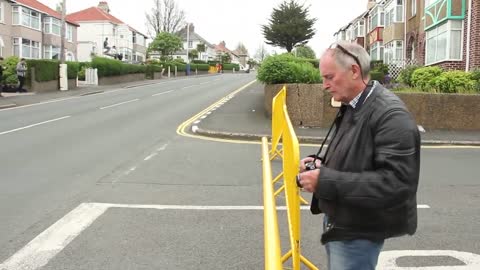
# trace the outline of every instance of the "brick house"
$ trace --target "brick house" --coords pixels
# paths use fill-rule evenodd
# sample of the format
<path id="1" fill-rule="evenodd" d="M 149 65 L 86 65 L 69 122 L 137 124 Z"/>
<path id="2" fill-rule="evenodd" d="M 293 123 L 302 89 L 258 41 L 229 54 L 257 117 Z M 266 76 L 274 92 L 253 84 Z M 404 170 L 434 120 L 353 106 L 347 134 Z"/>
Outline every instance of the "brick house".
<path id="1" fill-rule="evenodd" d="M 370 53 L 372 60 L 383 60 L 386 64 L 403 66 L 413 63 L 428 66 L 439 66 L 445 69 L 471 70 L 480 67 L 480 36 L 473 34 L 480 30 L 480 1 L 476 0 L 383 0 L 379 1 L 369 0 L 365 15 L 366 21 L 367 34 L 365 47 Z M 355 42 L 359 41 L 348 39 L 348 28 L 359 18 L 355 18 L 347 27 L 343 27 L 333 35 L 338 40 L 349 40 Z"/>
<path id="2" fill-rule="evenodd" d="M 35 59 L 60 59 L 61 37 L 61 14 L 36 0 L 20 0 L 12 1 L 0 0 L 0 55 L 3 57 L 16 56 L 20 58 Z M 65 51 L 66 60 L 72 61 L 77 60 L 77 30 L 79 25 L 70 20 L 66 20 Z"/>

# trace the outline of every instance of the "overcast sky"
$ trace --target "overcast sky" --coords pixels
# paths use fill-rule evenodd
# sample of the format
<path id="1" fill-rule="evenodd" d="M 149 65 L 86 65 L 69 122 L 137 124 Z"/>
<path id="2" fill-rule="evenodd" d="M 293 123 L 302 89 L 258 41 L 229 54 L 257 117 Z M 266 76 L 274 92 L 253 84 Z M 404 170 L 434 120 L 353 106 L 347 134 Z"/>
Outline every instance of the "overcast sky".
<path id="1" fill-rule="evenodd" d="M 178 6 L 185 11 L 187 21 L 195 24 L 195 32 L 211 43 L 217 44 L 224 39 L 228 48 L 234 50 L 240 41 L 248 48 L 250 56 L 253 56 L 264 40 L 261 30 L 261 25 L 267 24 L 274 7 L 278 7 L 282 0 L 177 0 Z M 333 35 L 337 30 L 362 13 L 366 10 L 367 0 L 296 0 L 310 7 L 310 17 L 318 18 L 315 26 L 316 34 L 308 43 L 318 55 L 333 42 Z M 112 14 L 144 34 L 148 34 L 146 25 L 145 12 L 149 12 L 153 6 L 153 0 L 107 0 Z M 98 5 L 99 0 L 67 0 L 67 14 Z M 38 0 L 53 8 L 61 0 Z M 284 49 L 266 46 L 270 52 L 274 50 L 279 53 Z"/>

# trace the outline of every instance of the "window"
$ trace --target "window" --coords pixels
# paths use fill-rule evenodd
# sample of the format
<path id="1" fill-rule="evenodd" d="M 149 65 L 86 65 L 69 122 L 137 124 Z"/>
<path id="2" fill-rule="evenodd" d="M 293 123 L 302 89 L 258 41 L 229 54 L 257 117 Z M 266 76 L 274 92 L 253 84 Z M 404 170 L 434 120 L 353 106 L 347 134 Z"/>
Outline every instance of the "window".
<path id="1" fill-rule="evenodd" d="M 44 46 L 44 53 L 43 58 L 46 59 L 60 59 L 60 47 L 53 46 L 47 45 L 48 46 Z"/>
<path id="2" fill-rule="evenodd" d="M 20 57 L 20 49 L 19 51 L 20 38 L 14 38 L 13 41 L 13 55 L 19 57 Z"/>
<path id="3" fill-rule="evenodd" d="M 393 24 L 394 23 L 403 22 L 403 0 L 399 0 L 392 2 L 386 7 L 385 16 L 385 27 L 387 27 Z"/>
<path id="4" fill-rule="evenodd" d="M 17 25 L 21 24 L 19 22 L 19 16 L 20 18 L 19 11 L 19 7 L 17 6 L 13 6 L 12 9 L 12 23 L 13 25 Z"/>
<path id="5" fill-rule="evenodd" d="M 22 58 L 28 58 L 39 59 L 40 57 L 40 43 L 38 42 L 22 38 L 14 38 L 13 41 L 13 52 L 15 56 Z"/>
<path id="6" fill-rule="evenodd" d="M 463 25 L 462 21 L 458 20 L 449 20 L 449 21 L 430 30 L 426 34 L 426 65 L 431 64 L 442 61 L 455 60 L 462 60 L 462 33 Z"/>
<path id="7" fill-rule="evenodd" d="M 44 32 L 48 34 L 53 34 L 59 36 L 60 36 L 61 30 L 61 21 L 55 18 L 51 17 L 48 17 L 44 19 Z"/>
<path id="8" fill-rule="evenodd" d="M 190 40 L 188 43 L 188 48 L 193 48 L 193 41 Z"/>
<path id="9" fill-rule="evenodd" d="M 372 61 L 379 60 L 383 60 L 384 55 L 384 51 L 383 42 L 379 41 L 372 44 L 370 50 L 370 56 Z"/>
<path id="10" fill-rule="evenodd" d="M 440 0 L 425 0 L 425 7 L 427 7 Z"/>
<path id="11" fill-rule="evenodd" d="M 136 40 L 137 42 L 136 38 L 136 34 L 134 31 L 132 37 L 133 37 L 132 40 L 133 44 L 136 44 Z"/>
<path id="12" fill-rule="evenodd" d="M 73 42 L 73 35 L 74 27 L 72 25 L 68 25 L 67 23 L 66 30 L 66 37 L 67 41 L 72 42 Z"/>
<path id="13" fill-rule="evenodd" d="M 399 40 L 395 40 L 385 44 L 384 49 L 384 60 L 385 64 L 393 64 L 398 61 L 396 60 L 403 60 L 404 56 L 403 51 L 403 41 Z"/>
<path id="14" fill-rule="evenodd" d="M 0 4 L 0 22 L 3 23 L 4 23 L 4 4 L 2 1 Z"/>
<path id="15" fill-rule="evenodd" d="M 384 11 L 378 7 L 374 9 L 373 10 L 369 18 L 369 33 L 377 27 L 381 27 L 384 26 L 385 22 L 385 16 Z"/>
<path id="16" fill-rule="evenodd" d="M 40 15 L 38 12 L 31 10 L 27 8 L 18 6 L 14 6 L 13 8 L 12 6 L 12 24 L 15 25 L 21 25 L 32 28 L 37 30 L 41 30 Z"/>
<path id="17" fill-rule="evenodd" d="M 410 0 L 411 2 L 411 16 L 415 16 L 416 14 L 416 7 L 417 9 L 416 5 L 416 1 L 418 0 Z"/>

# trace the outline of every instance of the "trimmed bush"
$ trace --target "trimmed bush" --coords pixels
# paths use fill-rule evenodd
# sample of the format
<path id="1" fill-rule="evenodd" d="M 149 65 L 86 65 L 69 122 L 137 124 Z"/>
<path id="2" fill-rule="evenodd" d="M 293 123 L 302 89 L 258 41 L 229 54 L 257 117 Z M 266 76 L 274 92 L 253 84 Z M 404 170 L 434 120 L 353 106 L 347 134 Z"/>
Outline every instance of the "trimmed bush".
<path id="1" fill-rule="evenodd" d="M 163 68 L 162 66 L 158 65 L 156 65 L 150 64 L 146 66 L 146 78 L 151 79 L 155 78 L 154 77 L 154 73 L 157 72 L 161 72 Z"/>
<path id="2" fill-rule="evenodd" d="M 480 68 L 478 68 L 471 71 L 471 78 L 475 83 L 475 87 L 474 87 L 476 91 L 480 93 Z"/>
<path id="3" fill-rule="evenodd" d="M 463 71 L 447 71 L 449 72 L 444 72 L 438 76 L 432 79 L 429 84 L 433 87 L 438 91 L 442 93 L 458 93 L 473 92 L 475 85 L 475 81 L 471 79 L 471 74 Z"/>
<path id="4" fill-rule="evenodd" d="M 422 67 L 424 68 L 419 68 L 414 71 L 411 78 L 411 82 L 413 86 L 418 88 L 423 91 L 425 91 L 429 89 L 429 88 L 433 88 L 432 81 L 435 77 L 439 76 L 444 71 L 439 67 Z"/>
<path id="5" fill-rule="evenodd" d="M 238 64 L 227 63 L 223 64 L 223 70 L 231 70 L 235 69 L 237 71 L 241 70 L 240 69 L 240 68 L 239 64 Z"/>
<path id="6" fill-rule="evenodd" d="M 201 60 L 192 60 L 191 63 L 196 64 L 209 64 L 205 61 Z"/>
<path id="7" fill-rule="evenodd" d="M 28 67 L 27 76 L 29 78 L 31 78 L 31 68 L 35 68 L 35 80 L 38 82 L 43 82 L 47 81 L 58 80 L 59 76 L 59 62 L 56 60 L 45 60 L 41 59 L 43 60 L 27 60 L 27 69 Z M 25 80 L 28 82 L 29 80 L 30 79 Z"/>
<path id="8" fill-rule="evenodd" d="M 67 66 L 67 75 L 68 79 L 76 79 L 78 75 L 80 68 L 80 64 L 77 62 L 72 62 L 68 61 L 66 62 Z"/>
<path id="9" fill-rule="evenodd" d="M 307 83 L 311 84 L 316 83 L 320 83 L 321 79 L 319 71 L 310 63 L 300 58 L 297 58 L 290 54 L 289 53 L 267 57 L 259 68 L 257 76 L 258 80 L 266 84 L 296 83 Z"/>
<path id="10" fill-rule="evenodd" d="M 126 64 L 118 60 L 100 57 L 95 57 L 92 59 L 91 66 L 93 68 L 98 68 L 98 77 L 103 77 L 123 75 L 127 74 L 146 73 L 146 66 L 142 65 Z"/>
<path id="11" fill-rule="evenodd" d="M 7 57 L 4 61 L 4 65 L 6 69 L 3 72 L 3 76 L 2 80 L 4 80 L 5 84 L 16 84 L 18 83 L 18 79 L 16 73 L 16 66 L 19 61 L 19 58 L 15 56 Z"/>
<path id="12" fill-rule="evenodd" d="M 210 66 L 211 65 L 205 64 L 191 64 L 191 71 L 194 72 L 196 68 L 199 71 L 208 71 Z"/>
<path id="13" fill-rule="evenodd" d="M 402 83 L 410 87 L 413 86 L 412 82 L 412 78 L 413 72 L 419 68 L 421 67 L 414 65 L 407 67 L 400 72 L 398 80 Z"/>

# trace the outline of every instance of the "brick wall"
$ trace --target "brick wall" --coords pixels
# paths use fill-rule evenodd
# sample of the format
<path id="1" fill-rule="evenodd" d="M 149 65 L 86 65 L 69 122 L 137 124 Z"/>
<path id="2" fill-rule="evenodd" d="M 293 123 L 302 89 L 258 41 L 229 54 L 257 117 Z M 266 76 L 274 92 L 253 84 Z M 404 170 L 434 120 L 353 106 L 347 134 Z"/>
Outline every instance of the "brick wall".
<path id="1" fill-rule="evenodd" d="M 480 30 L 480 1 L 476 0 L 469 0 L 473 1 L 472 6 L 471 34 L 470 59 L 470 70 L 476 68 L 480 67 L 480 35 L 478 34 Z M 468 16 L 468 9 L 467 14 Z"/>

